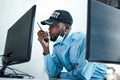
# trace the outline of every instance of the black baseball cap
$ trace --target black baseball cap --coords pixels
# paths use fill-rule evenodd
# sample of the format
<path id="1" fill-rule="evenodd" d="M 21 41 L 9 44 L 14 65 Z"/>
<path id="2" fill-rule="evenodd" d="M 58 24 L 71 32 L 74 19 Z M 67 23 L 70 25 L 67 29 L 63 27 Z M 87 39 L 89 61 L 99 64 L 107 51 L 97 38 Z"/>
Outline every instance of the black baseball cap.
<path id="1" fill-rule="evenodd" d="M 73 19 L 71 15 L 68 11 L 62 10 L 55 10 L 49 18 L 49 19 L 42 21 L 41 22 L 42 25 L 55 25 L 60 22 L 68 23 L 68 24 L 72 25 L 73 21 Z"/>

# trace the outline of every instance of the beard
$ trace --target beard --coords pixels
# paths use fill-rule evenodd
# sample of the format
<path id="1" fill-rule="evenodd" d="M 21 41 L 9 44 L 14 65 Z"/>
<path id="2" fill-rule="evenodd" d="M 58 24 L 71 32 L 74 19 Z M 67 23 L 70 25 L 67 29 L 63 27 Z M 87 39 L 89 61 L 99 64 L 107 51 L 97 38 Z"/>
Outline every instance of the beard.
<path id="1" fill-rule="evenodd" d="M 54 42 L 57 40 L 58 36 L 54 37 L 50 37 L 50 40 Z"/>
<path id="2" fill-rule="evenodd" d="M 53 36 L 50 36 L 50 40 L 54 42 L 57 40 L 58 36 L 62 36 L 63 38 L 64 34 L 64 29 L 61 33 L 61 31 L 57 34 Z"/>
<path id="3" fill-rule="evenodd" d="M 56 41 L 60 33 L 56 34 L 55 36 L 55 34 L 50 36 L 50 40 L 54 42 Z"/>

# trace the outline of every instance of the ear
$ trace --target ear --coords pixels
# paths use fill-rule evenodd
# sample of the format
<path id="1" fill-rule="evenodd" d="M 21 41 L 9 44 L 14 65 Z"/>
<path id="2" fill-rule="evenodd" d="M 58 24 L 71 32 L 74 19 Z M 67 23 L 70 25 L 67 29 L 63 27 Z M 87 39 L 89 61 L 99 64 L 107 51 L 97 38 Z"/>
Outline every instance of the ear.
<path id="1" fill-rule="evenodd" d="M 67 31 L 71 30 L 71 26 L 69 24 L 65 24 L 65 31 Z"/>

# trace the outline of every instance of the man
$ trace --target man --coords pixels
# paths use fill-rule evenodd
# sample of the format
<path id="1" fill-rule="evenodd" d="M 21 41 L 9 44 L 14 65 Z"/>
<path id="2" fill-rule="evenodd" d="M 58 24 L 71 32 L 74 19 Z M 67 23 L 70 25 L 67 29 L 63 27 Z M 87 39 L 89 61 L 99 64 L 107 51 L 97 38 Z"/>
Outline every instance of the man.
<path id="1" fill-rule="evenodd" d="M 46 40 L 48 37 L 48 33 L 41 30 L 38 33 L 38 39 L 40 42 L 43 48 L 43 52 L 45 64 L 46 71 L 50 79 L 51 78 L 60 78 L 64 79 L 81 80 L 104 80 L 106 75 L 106 69 L 105 65 L 98 64 L 94 63 L 86 62 L 85 55 L 86 57 L 86 38 L 84 34 L 79 32 L 73 33 L 70 32 L 73 21 L 71 14 L 67 11 L 63 10 L 55 10 L 52 15 L 51 15 L 49 19 L 46 20 L 41 22 L 41 24 L 45 25 L 49 25 L 50 26 L 49 29 L 50 40 L 56 43 L 54 44 L 53 48 L 53 52 L 52 55 L 50 54 L 49 47 L 49 41 L 46 41 Z M 67 71 L 68 72 L 62 72 L 64 66 Z"/>

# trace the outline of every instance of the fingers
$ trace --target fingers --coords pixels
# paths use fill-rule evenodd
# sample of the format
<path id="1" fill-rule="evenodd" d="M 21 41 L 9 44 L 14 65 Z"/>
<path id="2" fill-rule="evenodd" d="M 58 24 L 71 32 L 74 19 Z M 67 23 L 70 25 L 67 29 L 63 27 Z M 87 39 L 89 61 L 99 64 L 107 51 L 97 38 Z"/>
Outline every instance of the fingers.
<path id="1" fill-rule="evenodd" d="M 41 41 L 48 37 L 48 33 L 43 31 L 44 30 L 39 30 L 41 31 L 38 31 L 37 35 L 38 33 L 38 40 Z"/>

